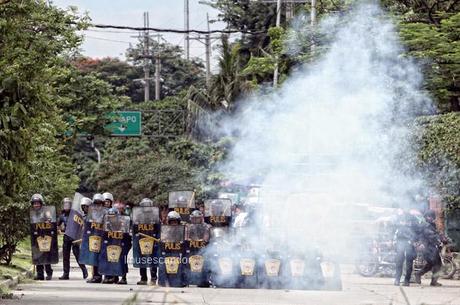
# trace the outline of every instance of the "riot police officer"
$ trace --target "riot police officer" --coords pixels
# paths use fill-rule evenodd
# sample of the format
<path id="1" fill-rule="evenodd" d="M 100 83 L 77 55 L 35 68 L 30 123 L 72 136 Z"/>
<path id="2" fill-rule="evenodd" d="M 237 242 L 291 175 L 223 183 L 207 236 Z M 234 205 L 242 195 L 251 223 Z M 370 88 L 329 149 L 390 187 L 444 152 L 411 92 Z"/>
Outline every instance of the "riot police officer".
<path id="1" fill-rule="evenodd" d="M 64 234 L 63 241 L 63 275 L 58 280 L 69 280 L 70 264 L 70 252 L 72 251 L 78 263 L 79 259 L 80 248 L 78 244 L 73 242 L 75 241 L 72 238 Z M 67 222 L 69 218 L 71 206 L 72 202 L 70 198 L 63 198 L 63 210 L 60 216 L 59 215 L 58 225 L 61 229 L 62 232 L 65 232 Z M 79 264 L 79 266 L 82 271 L 84 280 L 88 277 L 87 269 L 84 264 Z"/>
<path id="2" fill-rule="evenodd" d="M 416 240 L 416 222 L 413 216 L 406 209 L 401 211 L 401 213 L 398 217 L 396 223 L 397 228 L 395 234 L 396 254 L 395 261 L 396 265 L 396 269 L 394 285 L 399 287 L 404 261 L 406 264 L 406 269 L 404 281 L 402 285 L 405 286 L 409 286 L 411 276 L 413 267 L 413 262 L 416 256 L 415 248 L 414 247 L 414 243 Z"/>
<path id="3" fill-rule="evenodd" d="M 426 273 L 431 270 L 432 272 L 431 286 L 442 286 L 438 282 L 439 274 L 442 264 L 440 256 L 440 247 L 443 242 L 446 242 L 446 239 L 438 233 L 435 222 L 436 216 L 434 210 L 429 210 L 425 212 L 424 218 L 425 216 L 426 223 L 422 225 L 420 232 L 419 239 L 422 245 L 422 251 L 423 257 L 426 262 L 425 266 L 419 271 L 415 275 L 415 279 L 416 283 L 421 284 L 421 277 Z"/>
<path id="4" fill-rule="evenodd" d="M 148 198 L 143 198 L 138 207 L 134 207 L 132 214 L 133 230 L 133 249 L 134 267 L 139 267 L 140 281 L 137 282 L 137 285 L 147 285 L 148 281 L 147 273 L 147 269 L 150 269 L 150 285 L 155 285 L 157 281 L 158 261 L 158 246 L 156 242 L 159 235 L 160 226 L 159 207 L 155 206 L 152 200 Z"/>
<path id="5" fill-rule="evenodd" d="M 36 264 L 36 271 L 37 273 L 33 280 L 51 280 L 52 278 L 53 270 L 50 263 L 43 264 Z M 44 207 L 44 200 L 42 194 L 34 194 L 31 198 L 32 211 L 37 212 L 33 215 L 45 216 L 38 212 Z M 51 219 L 38 219 L 32 219 L 35 217 L 31 215 L 31 223 L 40 223 L 44 222 L 48 223 L 51 222 Z M 44 272 L 46 270 L 46 277 L 45 279 Z M 55 236 L 52 237 L 55 238 Z"/>
<path id="6" fill-rule="evenodd" d="M 104 206 L 106 209 L 110 209 L 112 207 L 114 200 L 114 198 L 112 194 L 108 192 L 106 192 L 102 194 L 104 201 Z"/>
<path id="7" fill-rule="evenodd" d="M 182 259 L 185 252 L 184 241 L 185 226 L 181 224 L 181 215 L 175 211 L 169 211 L 167 218 L 167 225 L 162 225 L 161 230 L 160 244 L 161 252 L 160 259 L 158 284 L 161 286 L 182 287 L 186 286 L 184 267 L 182 263 Z"/>
<path id="8" fill-rule="evenodd" d="M 196 285 L 200 287 L 209 287 L 209 282 L 208 274 L 209 272 L 209 264 L 206 258 L 205 249 L 209 241 L 210 233 L 210 225 L 205 223 L 203 213 L 199 210 L 194 210 L 190 216 L 190 223 L 186 225 L 186 243 L 187 247 L 186 252 L 188 260 L 186 271 L 188 285 Z"/>
<path id="9" fill-rule="evenodd" d="M 87 279 L 87 283 L 101 283 L 102 281 L 102 277 L 98 270 L 98 266 L 96 262 L 98 258 L 98 254 L 94 254 L 92 259 L 92 278 L 88 280 Z M 98 193 L 97 193 L 93 195 L 92 205 L 94 205 L 97 209 L 101 208 L 104 204 L 104 198 L 102 194 Z M 102 225 L 103 219 L 104 214 L 102 213 L 93 216 L 97 216 L 98 219 L 91 219 L 96 223 Z M 87 224 L 86 224 L 89 228 L 92 224 L 88 223 L 88 219 L 86 219 Z M 98 233 L 96 234 L 101 234 L 101 230 L 97 229 Z M 81 253 L 80 255 L 80 260 L 81 258 Z M 88 214 L 87 217 L 89 216 Z"/>

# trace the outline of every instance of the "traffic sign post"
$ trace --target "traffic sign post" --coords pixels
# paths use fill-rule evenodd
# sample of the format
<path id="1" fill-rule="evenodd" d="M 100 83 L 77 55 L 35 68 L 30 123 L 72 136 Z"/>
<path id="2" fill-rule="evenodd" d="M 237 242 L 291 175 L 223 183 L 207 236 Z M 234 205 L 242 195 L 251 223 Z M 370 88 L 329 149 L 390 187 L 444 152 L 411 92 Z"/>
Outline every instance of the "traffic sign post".
<path id="1" fill-rule="evenodd" d="M 108 124 L 105 128 L 110 132 L 112 136 L 142 136 L 142 116 L 140 111 L 116 111 L 118 112 L 113 112 L 108 115 L 112 119 L 112 123 Z"/>

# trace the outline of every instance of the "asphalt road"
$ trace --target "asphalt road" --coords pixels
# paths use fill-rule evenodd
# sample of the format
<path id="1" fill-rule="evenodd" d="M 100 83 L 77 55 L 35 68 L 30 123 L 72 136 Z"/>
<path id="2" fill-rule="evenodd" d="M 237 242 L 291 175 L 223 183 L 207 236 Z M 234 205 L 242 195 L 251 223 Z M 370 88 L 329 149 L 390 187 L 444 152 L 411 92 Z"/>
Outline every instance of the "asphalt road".
<path id="1" fill-rule="evenodd" d="M 0 304 L 11 305 L 80 305 L 87 304 L 91 305 L 138 304 L 172 304 L 176 305 L 189 304 L 220 305 L 257 305 L 261 304 L 292 305 L 298 304 L 307 305 L 321 305 L 325 304 L 338 305 L 376 304 L 411 305 L 419 304 L 430 305 L 450 304 L 460 305 L 460 280 L 442 280 L 443 287 L 429 287 L 429 279 L 424 279 L 422 285 L 414 285 L 410 287 L 396 287 L 392 285 L 392 279 L 386 278 L 364 278 L 353 273 L 351 268 L 343 267 L 343 291 L 305 291 L 233 289 L 195 288 L 164 288 L 156 286 L 136 286 L 139 277 L 137 269 L 131 269 L 128 278 L 128 285 L 87 284 L 81 277 L 81 273 L 79 269 L 73 266 L 70 281 L 61 281 L 57 279 L 61 274 L 61 266 L 55 266 L 54 279 L 51 281 L 35 282 L 19 285 L 13 293 L 13 300 L 0 300 Z"/>

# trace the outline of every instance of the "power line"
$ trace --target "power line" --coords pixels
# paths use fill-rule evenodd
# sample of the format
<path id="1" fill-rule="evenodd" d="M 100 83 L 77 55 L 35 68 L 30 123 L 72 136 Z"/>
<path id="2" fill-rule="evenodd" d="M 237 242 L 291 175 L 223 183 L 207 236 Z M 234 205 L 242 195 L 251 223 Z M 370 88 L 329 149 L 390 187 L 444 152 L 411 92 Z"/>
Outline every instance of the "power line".
<path id="1" fill-rule="evenodd" d="M 83 37 L 93 39 L 106 41 L 113 42 L 121 43 L 126 44 L 130 44 L 131 42 L 116 40 L 104 38 L 91 36 L 87 35 L 86 35 Z"/>
<path id="2" fill-rule="evenodd" d="M 97 24 L 89 24 L 89 27 L 93 28 L 112 29 L 130 30 L 135 31 L 150 31 L 166 33 L 171 33 L 184 34 L 188 33 L 203 34 L 213 34 L 217 33 L 222 34 L 229 34 L 238 33 L 252 35 L 265 35 L 268 33 L 265 31 L 256 31 L 250 32 L 252 31 L 236 30 L 211 30 L 207 31 L 203 30 L 189 30 L 167 29 L 161 28 L 143 27 L 121 26 L 117 25 Z"/>

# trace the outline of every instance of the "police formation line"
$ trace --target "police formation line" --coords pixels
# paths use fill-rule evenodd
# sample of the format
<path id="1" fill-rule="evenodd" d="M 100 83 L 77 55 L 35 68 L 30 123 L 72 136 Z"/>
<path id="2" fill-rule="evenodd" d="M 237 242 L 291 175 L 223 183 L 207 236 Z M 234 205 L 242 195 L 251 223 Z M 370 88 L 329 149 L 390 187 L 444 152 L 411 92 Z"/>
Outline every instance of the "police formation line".
<path id="1" fill-rule="evenodd" d="M 146 197 L 128 213 L 122 205 L 113 207 L 113 196 L 109 193 L 95 194 L 92 199 L 76 195 L 73 201 L 67 198 L 64 201 L 64 213 L 56 220 L 55 206 L 47 206 L 39 193 L 32 196 L 31 221 L 33 262 L 36 267 L 36 280 L 51 280 L 53 271 L 50 264 L 58 264 L 58 245 L 57 240 L 58 226 L 64 233 L 63 258 L 63 275 L 58 279 L 69 280 L 70 260 L 70 252 L 73 251 L 85 279 L 89 276 L 85 266 L 92 266 L 92 276 L 86 282 L 91 283 L 110 283 L 127 284 L 126 277 L 128 270 L 128 264 L 140 270 L 140 280 L 137 285 L 148 285 L 147 270 L 150 274 L 150 284 L 163 286 L 182 287 L 189 285 L 222 287 L 320 289 L 325 286 L 325 282 L 329 277 L 334 284 L 331 289 L 341 289 L 340 279 L 338 266 L 317 266 L 314 273 L 306 269 L 312 264 L 302 256 L 290 258 L 289 262 L 284 262 L 276 251 L 258 253 L 249 247 L 239 245 L 238 256 L 234 254 L 235 246 L 229 240 L 232 217 L 232 201 L 225 198 L 206 200 L 203 207 L 195 208 L 194 191 L 180 191 L 169 193 L 167 218 L 161 221 L 161 209 Z M 132 249 L 132 261 L 128 262 L 128 252 Z"/>

